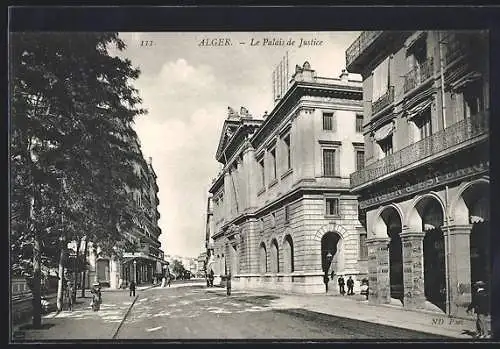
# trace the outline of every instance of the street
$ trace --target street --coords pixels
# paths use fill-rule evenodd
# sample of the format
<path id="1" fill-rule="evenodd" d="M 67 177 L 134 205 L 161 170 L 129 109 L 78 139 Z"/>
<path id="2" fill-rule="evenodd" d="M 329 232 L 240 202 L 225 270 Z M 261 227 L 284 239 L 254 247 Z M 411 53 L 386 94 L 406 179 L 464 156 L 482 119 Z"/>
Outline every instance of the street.
<path id="1" fill-rule="evenodd" d="M 361 321 L 348 319 L 314 312 L 298 308 L 287 308 L 274 306 L 272 302 L 280 297 L 275 295 L 252 295 L 238 291 L 227 297 L 223 289 L 208 289 L 202 285 L 186 287 L 158 288 L 149 290 L 139 297 L 115 337 L 117 339 L 182 339 L 186 340 L 199 339 L 291 339 L 324 340 L 333 339 L 436 339 L 445 337 Z"/>

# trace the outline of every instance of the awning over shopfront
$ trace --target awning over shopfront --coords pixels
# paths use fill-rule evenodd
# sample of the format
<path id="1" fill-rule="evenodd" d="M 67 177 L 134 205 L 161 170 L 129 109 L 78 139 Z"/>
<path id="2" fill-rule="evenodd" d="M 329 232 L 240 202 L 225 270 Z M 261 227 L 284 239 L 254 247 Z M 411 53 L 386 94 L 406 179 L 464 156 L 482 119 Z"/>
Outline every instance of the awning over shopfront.
<path id="1" fill-rule="evenodd" d="M 374 138 L 376 142 L 380 141 L 386 138 L 392 134 L 394 130 L 394 124 L 391 122 L 385 125 L 384 125 L 378 129 L 374 132 Z"/>

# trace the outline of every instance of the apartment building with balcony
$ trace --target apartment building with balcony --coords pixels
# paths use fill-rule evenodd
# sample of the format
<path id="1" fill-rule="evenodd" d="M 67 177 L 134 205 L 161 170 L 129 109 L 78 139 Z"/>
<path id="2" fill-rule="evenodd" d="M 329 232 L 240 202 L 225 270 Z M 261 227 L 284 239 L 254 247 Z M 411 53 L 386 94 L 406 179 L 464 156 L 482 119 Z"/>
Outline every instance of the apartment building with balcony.
<path id="1" fill-rule="evenodd" d="M 157 177 L 152 164 L 152 159 L 148 157 L 148 161 L 134 162 L 134 173 L 140 180 L 140 189 L 134 189 L 127 188 L 132 202 L 140 207 L 142 213 L 140 217 L 134 217 L 135 227 L 129 231 L 122 231 L 123 238 L 136 245 L 134 251 L 124 251 L 122 258 L 103 256 L 90 248 L 89 260 L 91 267 L 88 278 L 111 288 L 126 287 L 132 280 L 137 284 L 151 283 L 161 278 L 166 263 L 159 239 L 161 232 L 158 223 L 160 216 L 158 209 L 159 202 L 158 193 Z M 135 150 L 143 156 L 138 141 L 135 145 Z"/>
<path id="2" fill-rule="evenodd" d="M 359 287 L 359 280 L 367 276 L 366 232 L 358 218 L 358 205 L 356 196 L 351 194 L 349 175 L 357 168 L 363 168 L 364 154 L 362 127 L 362 82 L 349 79 L 348 73 L 343 71 L 339 78 L 320 78 L 307 61 L 301 66 L 296 66 L 289 88 L 283 96 L 278 98 L 272 111 L 261 119 L 253 118 L 244 107 L 238 113 L 230 108 L 224 124 L 216 155 L 223 168 L 209 189 L 212 203 L 209 240 L 211 259 L 207 267 L 222 279 L 231 272 L 233 289 L 268 289 L 307 293 L 325 293 L 323 275 L 333 275 L 335 284 L 339 275 L 351 275 Z"/>
<path id="3" fill-rule="evenodd" d="M 376 31 L 362 33 L 346 52 L 347 70 L 363 76 L 365 167 L 351 174 L 352 193 L 359 196 L 360 214 L 366 222 L 368 238 L 370 301 L 377 303 L 395 303 L 410 309 L 429 309 L 455 316 L 463 316 L 470 301 L 474 282 L 480 280 L 490 283 L 489 225 L 489 52 L 487 31 Z"/>

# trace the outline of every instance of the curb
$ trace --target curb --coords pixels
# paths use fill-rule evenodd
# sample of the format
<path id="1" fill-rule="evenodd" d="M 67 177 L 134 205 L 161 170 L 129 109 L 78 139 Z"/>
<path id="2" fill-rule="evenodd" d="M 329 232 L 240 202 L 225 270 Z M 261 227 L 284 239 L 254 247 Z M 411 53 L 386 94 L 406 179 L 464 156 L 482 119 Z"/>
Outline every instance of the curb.
<path id="1" fill-rule="evenodd" d="M 121 321 L 114 334 L 112 337 L 113 340 L 117 338 L 116 337 L 123 324 L 128 316 L 132 308 L 139 297 L 139 295 L 136 295 L 133 301 L 129 307 L 122 320 Z"/>

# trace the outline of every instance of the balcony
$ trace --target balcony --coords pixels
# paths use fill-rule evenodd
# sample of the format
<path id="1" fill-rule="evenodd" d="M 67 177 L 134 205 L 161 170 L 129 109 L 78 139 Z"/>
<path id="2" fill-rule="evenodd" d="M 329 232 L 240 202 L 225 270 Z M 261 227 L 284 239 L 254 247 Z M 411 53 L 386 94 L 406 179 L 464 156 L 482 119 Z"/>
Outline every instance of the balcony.
<path id="1" fill-rule="evenodd" d="M 421 64 L 416 66 L 411 70 L 404 76 L 404 94 L 414 89 L 430 78 L 433 74 L 434 67 L 433 66 L 433 61 L 431 57 L 428 60 Z"/>
<path id="2" fill-rule="evenodd" d="M 461 144 L 476 137 L 487 134 L 489 129 L 489 116 L 486 112 L 460 121 L 428 137 L 410 145 L 386 157 L 368 165 L 360 171 L 355 172 L 350 176 L 351 182 L 351 188 L 355 188 L 369 182 L 390 174 L 410 165 Z"/>
<path id="3" fill-rule="evenodd" d="M 363 31 L 360 35 L 346 51 L 346 65 L 348 70 L 351 71 L 351 67 L 354 61 L 360 57 L 366 50 L 384 31 Z"/>
<path id="4" fill-rule="evenodd" d="M 389 86 L 389 87 L 386 93 L 379 98 L 374 102 L 372 102 L 372 116 L 376 114 L 381 110 L 390 104 L 394 102 L 394 86 Z"/>

